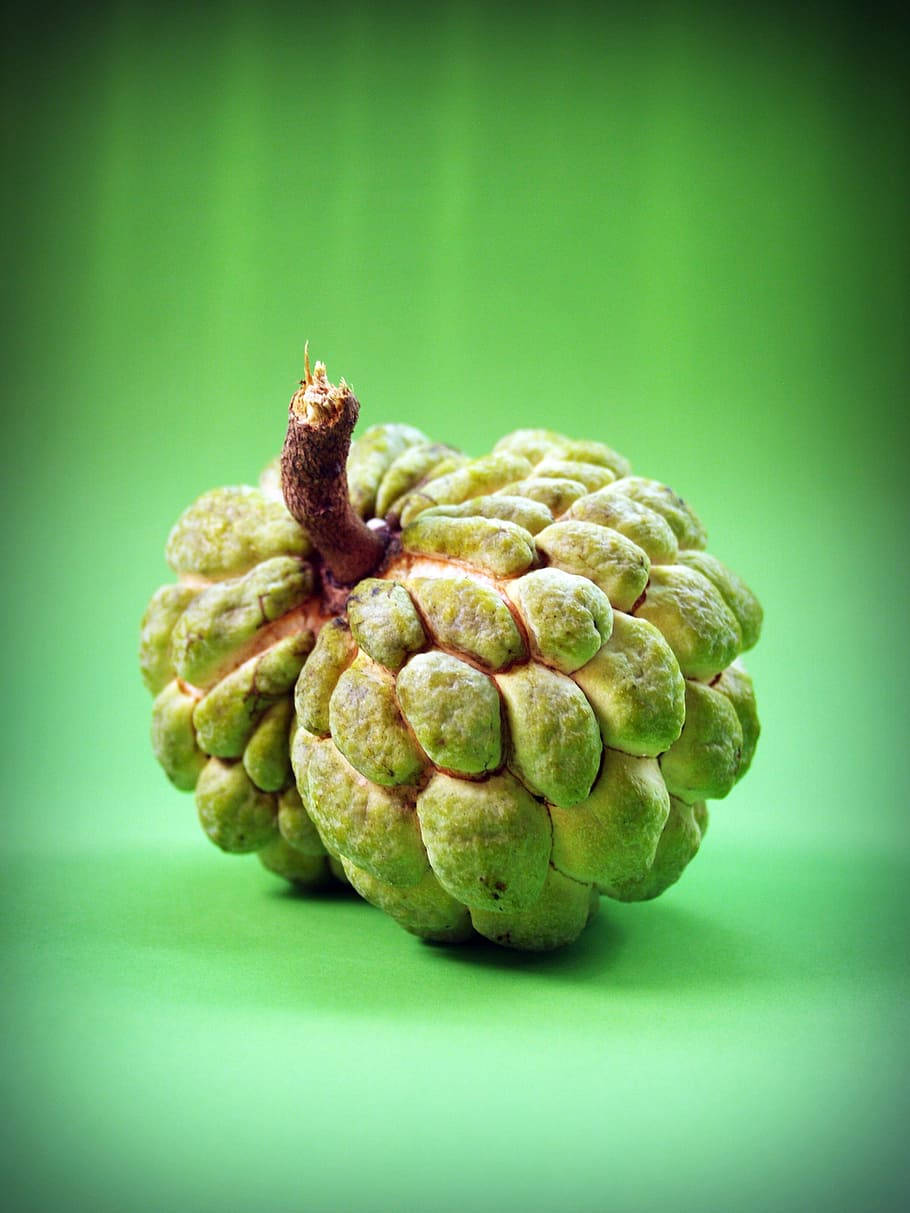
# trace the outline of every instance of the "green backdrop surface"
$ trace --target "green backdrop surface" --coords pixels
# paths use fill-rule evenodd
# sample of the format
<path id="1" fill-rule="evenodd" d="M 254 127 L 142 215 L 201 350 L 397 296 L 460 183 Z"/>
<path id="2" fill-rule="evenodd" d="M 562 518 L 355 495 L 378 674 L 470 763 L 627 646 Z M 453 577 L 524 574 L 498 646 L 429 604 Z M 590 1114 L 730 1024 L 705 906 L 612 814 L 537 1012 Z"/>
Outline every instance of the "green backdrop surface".
<path id="1" fill-rule="evenodd" d="M 907 125 L 894 26 L 877 10 L 733 11 L 662 5 L 625 13 L 570 4 L 549 7 L 205 6 L 179 16 L 162 7 L 31 8 L 12 18 L 4 52 L 5 520 L 3 919 L 3 1188 L 20 1209 L 733 1209 L 888 1209 L 907 1196 L 907 647 L 906 643 Z M 252 859 L 223 858 L 198 832 L 191 800 L 168 787 L 147 746 L 149 702 L 136 673 L 137 623 L 148 595 L 167 576 L 162 543 L 180 509 L 208 486 L 249 481 L 279 446 L 304 340 L 358 391 L 364 421 L 405 420 L 478 454 L 515 426 L 546 425 L 608 442 L 692 500 L 709 527 L 712 550 L 752 583 L 766 607 L 765 635 L 751 658 L 764 730 L 753 772 L 714 812 L 706 846 L 680 884 L 653 905 L 613 906 L 565 954 L 535 959 L 480 946 L 427 948 L 352 896 L 292 897 Z"/>

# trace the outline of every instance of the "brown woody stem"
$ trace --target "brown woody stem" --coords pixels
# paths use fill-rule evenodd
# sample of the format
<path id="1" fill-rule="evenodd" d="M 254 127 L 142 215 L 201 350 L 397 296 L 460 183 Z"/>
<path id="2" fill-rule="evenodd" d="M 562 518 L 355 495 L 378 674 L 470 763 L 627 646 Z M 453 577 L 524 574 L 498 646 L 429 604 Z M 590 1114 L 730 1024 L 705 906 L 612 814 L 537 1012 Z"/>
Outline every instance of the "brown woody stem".
<path id="1" fill-rule="evenodd" d="M 281 484 L 288 510 L 308 533 L 335 582 L 345 586 L 352 585 L 376 569 L 384 557 L 387 539 L 384 533 L 368 527 L 352 508 L 348 495 L 346 463 L 352 433 L 359 414 L 359 402 L 343 379 L 337 387 L 328 381 L 324 364 L 317 362 L 312 374 L 306 357 L 306 376 L 290 401 L 287 433 L 281 457 Z"/>

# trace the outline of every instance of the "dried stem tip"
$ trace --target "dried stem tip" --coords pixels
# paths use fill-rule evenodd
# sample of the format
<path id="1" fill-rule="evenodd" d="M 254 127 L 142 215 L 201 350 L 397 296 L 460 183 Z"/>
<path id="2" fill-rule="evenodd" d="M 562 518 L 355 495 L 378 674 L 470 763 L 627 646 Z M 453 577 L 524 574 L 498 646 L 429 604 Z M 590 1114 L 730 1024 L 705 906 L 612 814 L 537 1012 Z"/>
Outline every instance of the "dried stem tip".
<path id="1" fill-rule="evenodd" d="M 328 381 L 324 364 L 318 361 L 311 373 L 307 354 L 305 358 L 306 375 L 290 401 L 287 433 L 281 457 L 282 490 L 288 510 L 307 531 L 333 578 L 339 585 L 352 585 L 375 570 L 383 559 L 387 540 L 382 533 L 369 528 L 351 507 L 348 495 L 346 463 L 352 433 L 359 414 L 359 403 L 343 378 L 337 387 Z"/>

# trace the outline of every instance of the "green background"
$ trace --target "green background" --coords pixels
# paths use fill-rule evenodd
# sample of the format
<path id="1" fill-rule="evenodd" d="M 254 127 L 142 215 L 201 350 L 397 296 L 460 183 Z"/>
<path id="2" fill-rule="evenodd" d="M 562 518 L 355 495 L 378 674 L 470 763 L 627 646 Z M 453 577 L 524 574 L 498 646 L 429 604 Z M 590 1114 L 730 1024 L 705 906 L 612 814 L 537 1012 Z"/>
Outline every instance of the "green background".
<path id="1" fill-rule="evenodd" d="M 8 26 L 4 54 L 4 517 L 8 519 L 3 672 L 3 1180 L 6 1202 L 23 1209 L 880 1209 L 907 1198 L 906 452 L 908 139 L 897 26 L 880 9 L 646 6 L 631 14 L 564 3 L 549 7 L 201 6 L 181 15 L 163 7 L 24 9 Z M 199 833 L 191 800 L 170 789 L 148 750 L 149 701 L 136 672 L 137 619 L 166 572 L 163 539 L 180 509 L 206 487 L 249 480 L 279 447 L 304 341 L 359 393 L 363 421 L 404 420 L 479 454 L 510 427 L 544 424 L 608 442 L 692 500 L 709 527 L 712 550 L 752 583 L 766 606 L 766 634 L 750 659 L 765 730 L 752 773 L 714 813 L 706 846 L 680 884 L 652 905 L 612 906 L 566 953 L 535 959 L 484 947 L 428 948 L 352 897 L 293 898 L 254 861 L 223 858 Z"/>

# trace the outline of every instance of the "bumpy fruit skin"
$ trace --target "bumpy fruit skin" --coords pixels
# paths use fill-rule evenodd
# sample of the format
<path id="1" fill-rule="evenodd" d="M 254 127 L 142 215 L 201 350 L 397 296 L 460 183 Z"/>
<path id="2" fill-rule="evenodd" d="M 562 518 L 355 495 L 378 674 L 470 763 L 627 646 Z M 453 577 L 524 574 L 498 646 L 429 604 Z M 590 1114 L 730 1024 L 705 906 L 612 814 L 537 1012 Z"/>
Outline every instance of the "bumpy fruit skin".
<path id="1" fill-rule="evenodd" d="M 707 826 L 706 800 L 724 797 L 749 768 L 759 735 L 754 690 L 739 656 L 759 639 L 762 609 L 746 585 L 705 550 L 706 532 L 693 510 L 664 484 L 634 475 L 625 459 L 606 446 L 544 430 L 520 430 L 503 438 L 489 454 L 473 460 L 403 424 L 369 428 L 351 447 L 347 462 L 349 499 L 358 516 L 391 534 L 385 562 L 344 595 L 323 595 L 319 555 L 283 503 L 277 460 L 265 470 L 258 487 L 223 488 L 204 495 L 178 521 L 168 542 L 167 556 L 179 580 L 154 594 L 143 621 L 140 666 L 155 699 L 152 728 L 154 751 L 176 787 L 195 791 L 200 821 L 210 840 L 231 853 L 255 852 L 276 875 L 305 886 L 340 878 L 414 934 L 437 942 L 457 942 L 479 934 L 503 946 L 542 951 L 572 942 L 596 912 L 601 895 L 627 901 L 655 898 L 677 880 L 697 851 Z"/>
<path id="2" fill-rule="evenodd" d="M 750 765 L 759 733 L 752 682 L 737 658 L 758 640 L 762 609 L 744 583 L 705 551 L 706 532 L 693 510 L 664 484 L 632 475 L 628 463 L 608 447 L 541 430 L 517 430 L 481 459 L 468 460 L 401 427 L 375 427 L 353 459 L 351 495 L 367 518 L 378 506 L 396 537 L 385 565 L 351 590 L 346 614 L 323 627 L 297 681 L 291 757 L 300 799 L 328 853 L 340 860 L 350 884 L 409 931 L 428 940 L 454 942 L 478 933 L 504 946 L 534 950 L 556 948 L 577 938 L 597 908 L 600 894 L 627 901 L 654 898 L 677 880 L 698 849 L 707 825 L 706 800 L 724 797 Z"/>
<path id="3" fill-rule="evenodd" d="M 294 719 L 293 688 L 314 642 L 319 619 L 309 539 L 276 495 L 268 468 L 261 487 L 242 486 L 217 489 L 203 495 L 183 513 L 171 532 L 165 552 L 179 582 L 159 588 L 147 607 L 141 626 L 140 665 L 144 682 L 155 697 L 152 715 L 152 743 L 155 754 L 171 781 L 181 790 L 195 791 L 199 820 L 209 839 L 231 854 L 257 852 L 266 867 L 303 886 L 321 883 L 329 874 L 329 858 L 299 799 L 290 765 L 289 738 Z"/>

